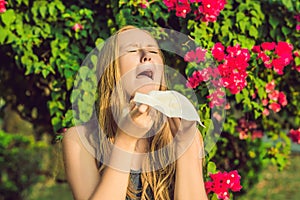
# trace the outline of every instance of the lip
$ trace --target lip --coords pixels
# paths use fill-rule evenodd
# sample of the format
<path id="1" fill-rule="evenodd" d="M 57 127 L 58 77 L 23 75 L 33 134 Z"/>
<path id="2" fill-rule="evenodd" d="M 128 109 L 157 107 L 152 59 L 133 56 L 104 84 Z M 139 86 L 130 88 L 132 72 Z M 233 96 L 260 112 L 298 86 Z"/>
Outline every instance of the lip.
<path id="1" fill-rule="evenodd" d="M 138 79 L 143 77 L 147 77 L 153 80 L 154 78 L 154 70 L 155 66 L 151 65 L 140 65 L 142 66 L 138 66 L 136 72 L 136 78 Z"/>

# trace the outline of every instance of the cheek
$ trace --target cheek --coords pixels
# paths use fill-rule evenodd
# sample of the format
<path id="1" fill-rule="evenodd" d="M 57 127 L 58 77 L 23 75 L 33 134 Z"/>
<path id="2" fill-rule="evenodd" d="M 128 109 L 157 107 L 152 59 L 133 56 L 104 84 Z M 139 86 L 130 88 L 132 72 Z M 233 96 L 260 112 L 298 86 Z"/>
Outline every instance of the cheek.
<path id="1" fill-rule="evenodd" d="M 137 63 L 136 59 L 131 56 L 127 56 L 125 55 L 119 58 L 119 63 L 121 76 L 124 75 L 130 71 L 131 71 L 136 67 Z"/>

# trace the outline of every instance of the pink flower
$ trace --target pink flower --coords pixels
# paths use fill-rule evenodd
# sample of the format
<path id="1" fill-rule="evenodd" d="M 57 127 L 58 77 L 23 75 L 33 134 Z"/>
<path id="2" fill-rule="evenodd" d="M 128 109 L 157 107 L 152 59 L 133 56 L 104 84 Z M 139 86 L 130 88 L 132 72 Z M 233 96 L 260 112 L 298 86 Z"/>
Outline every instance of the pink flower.
<path id="1" fill-rule="evenodd" d="M 269 61 L 270 59 L 270 58 L 266 53 L 262 51 L 263 52 L 259 52 L 258 54 L 258 58 L 257 56 L 258 60 L 260 58 L 264 63 Z"/>
<path id="2" fill-rule="evenodd" d="M 300 144 L 300 128 L 296 129 L 298 130 L 291 129 L 288 135 L 292 140 L 294 142 Z"/>
<path id="3" fill-rule="evenodd" d="M 177 0 L 163 0 L 163 3 L 167 6 L 168 10 L 169 11 L 175 9 L 177 2 Z"/>
<path id="4" fill-rule="evenodd" d="M 196 51 L 190 50 L 192 51 L 187 52 L 185 56 L 184 55 L 184 60 L 188 62 L 194 62 L 199 63 L 205 61 L 205 56 L 207 51 L 206 50 L 199 47 L 198 48 L 197 46 Z"/>
<path id="5" fill-rule="evenodd" d="M 260 53 L 261 52 L 260 45 L 257 45 L 252 47 L 252 51 L 255 53 Z"/>
<path id="6" fill-rule="evenodd" d="M 284 66 L 285 68 L 284 60 L 280 58 L 275 58 L 277 59 L 273 59 L 272 64 L 274 68 L 274 70 L 277 74 L 281 75 L 283 74 Z"/>
<path id="7" fill-rule="evenodd" d="M 269 107 L 268 105 L 269 109 L 270 109 L 274 111 L 275 112 L 279 112 L 281 109 L 280 104 L 274 102 L 270 104 L 269 103 Z"/>
<path id="8" fill-rule="evenodd" d="M 219 42 L 215 44 L 212 49 L 212 54 L 215 59 L 220 62 L 225 58 L 225 54 L 224 52 L 225 48 L 222 44 L 222 43 Z"/>
<path id="9" fill-rule="evenodd" d="M 275 90 L 271 91 L 268 95 L 268 97 L 269 99 L 277 102 L 279 97 L 279 91 L 278 90 Z"/>
<path id="10" fill-rule="evenodd" d="M 200 71 L 194 71 L 191 77 L 189 77 L 186 85 L 189 88 L 193 88 L 193 89 L 199 86 L 199 85 L 203 80 L 204 82 L 202 71 L 198 70 Z"/>
<path id="11" fill-rule="evenodd" d="M 273 79 L 271 82 L 266 84 L 265 88 L 267 93 L 268 93 L 272 92 L 275 88 L 275 82 Z"/>
<path id="12" fill-rule="evenodd" d="M 287 103 L 286 94 L 285 96 L 284 92 L 279 92 L 278 99 L 279 105 L 280 103 L 282 107 L 283 105 L 283 107 L 287 105 L 288 101 Z"/>
<path id="13" fill-rule="evenodd" d="M 265 107 L 262 113 L 264 116 L 268 116 L 269 114 L 269 110 L 266 108 Z"/>
<path id="14" fill-rule="evenodd" d="M 281 56 L 287 54 L 291 54 L 293 49 L 293 45 L 286 42 L 284 42 L 280 41 L 280 43 L 279 41 L 275 50 L 275 53 L 277 53 L 277 55 Z"/>
<path id="15" fill-rule="evenodd" d="M 265 42 L 261 44 L 262 49 L 265 50 L 269 50 L 270 51 L 274 49 L 276 45 L 275 42 Z"/>
<path id="16" fill-rule="evenodd" d="M 293 17 L 295 18 L 297 22 L 300 22 L 300 14 L 297 14 Z"/>
<path id="17" fill-rule="evenodd" d="M 240 175 L 239 175 L 237 170 L 235 170 L 230 172 L 229 172 L 226 177 L 226 184 L 228 185 L 229 189 L 230 189 L 235 192 L 239 191 L 243 188 L 242 187 L 240 184 L 240 177 L 241 179 Z"/>
<path id="18" fill-rule="evenodd" d="M 75 23 L 73 27 L 72 28 L 75 32 L 79 32 L 78 31 L 83 29 L 83 26 L 79 23 Z"/>
<path id="19" fill-rule="evenodd" d="M 253 140 L 257 138 L 262 138 L 263 136 L 263 132 L 260 130 L 254 130 L 252 133 L 251 137 L 252 139 Z"/>
<path id="20" fill-rule="evenodd" d="M 202 4 L 198 7 L 199 11 L 203 16 L 201 20 L 204 22 L 215 22 L 217 17 L 219 14 L 222 9 L 223 11 L 226 1 L 224 0 L 213 0 L 215 1 L 207 0 L 201 0 Z"/>
<path id="21" fill-rule="evenodd" d="M 296 26 L 296 31 L 300 31 L 300 24 L 299 24 L 297 25 Z"/>
<path id="22" fill-rule="evenodd" d="M 4 13 L 6 11 L 6 7 L 4 6 L 8 3 L 4 0 L 0 0 L 0 13 Z"/>
<path id="23" fill-rule="evenodd" d="M 225 101 L 225 92 L 220 89 L 218 89 L 211 94 L 207 96 L 208 100 L 209 98 L 210 100 L 209 104 L 210 108 L 214 108 L 216 106 L 220 106 L 224 105 Z"/>
<path id="24" fill-rule="evenodd" d="M 210 177 L 211 181 L 205 182 L 205 187 L 207 194 L 211 192 L 213 192 L 217 195 L 218 199 L 228 200 L 230 198 L 229 194 L 229 190 L 231 190 L 234 192 L 240 191 L 242 188 L 242 186 L 240 184 L 240 176 L 236 170 L 229 172 L 218 172 L 214 174 L 210 174 Z"/>
<path id="25" fill-rule="evenodd" d="M 176 5 L 176 16 L 179 17 L 185 18 L 188 13 L 191 12 L 191 8 L 189 3 L 188 2 L 188 1 L 184 2 L 178 3 Z"/>
<path id="26" fill-rule="evenodd" d="M 268 99 L 262 99 L 262 105 L 264 106 L 268 105 L 269 102 Z"/>
<path id="27" fill-rule="evenodd" d="M 149 3 L 148 0 L 144 0 L 140 3 L 140 7 L 144 9 L 148 7 L 149 7 Z"/>

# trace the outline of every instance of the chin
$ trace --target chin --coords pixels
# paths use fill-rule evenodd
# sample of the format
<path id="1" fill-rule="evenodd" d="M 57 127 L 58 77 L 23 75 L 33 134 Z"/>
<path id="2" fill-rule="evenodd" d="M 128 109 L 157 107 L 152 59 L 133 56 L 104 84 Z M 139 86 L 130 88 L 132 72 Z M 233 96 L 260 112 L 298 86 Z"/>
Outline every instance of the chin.
<path id="1" fill-rule="evenodd" d="M 160 89 L 160 85 L 152 84 L 150 85 L 146 85 L 136 90 L 135 92 L 144 93 L 142 94 L 147 94 L 152 91 L 158 91 Z"/>

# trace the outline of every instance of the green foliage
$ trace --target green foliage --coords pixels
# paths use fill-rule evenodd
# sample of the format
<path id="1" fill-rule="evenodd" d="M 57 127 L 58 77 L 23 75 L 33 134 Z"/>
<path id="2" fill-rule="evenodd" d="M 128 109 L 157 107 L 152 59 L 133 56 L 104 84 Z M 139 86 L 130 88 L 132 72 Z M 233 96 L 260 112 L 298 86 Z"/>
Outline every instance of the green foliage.
<path id="1" fill-rule="evenodd" d="M 196 21 L 190 16 L 184 19 L 176 17 L 174 12 L 168 12 L 162 1 L 150 1 L 150 6 L 144 9 L 140 7 L 140 0 L 100 1 L 96 0 L 76 2 L 76 4 L 61 0 L 48 1 L 44 0 L 35 1 L 23 0 L 14 1 L 8 0 L 7 11 L 0 14 L 0 52 L 1 67 L 0 98 L 11 104 L 37 127 L 42 127 L 43 131 L 54 132 L 63 127 L 71 127 L 76 121 L 85 122 L 91 117 L 97 84 L 95 73 L 96 57 L 91 57 L 93 65 L 80 67 L 86 56 L 90 51 L 121 27 L 127 24 L 135 25 L 141 27 L 163 27 L 173 29 L 189 35 L 200 46 L 209 50 L 216 42 L 220 42 L 225 46 L 239 44 L 244 48 L 251 50 L 253 46 L 267 41 L 271 42 L 286 41 L 294 45 L 294 49 L 300 49 L 300 32 L 295 29 L 297 23 L 294 18 L 295 14 L 300 13 L 300 2 L 291 0 L 265 0 L 261 1 L 239 0 L 227 0 L 227 4 L 215 23 L 207 23 Z M 216 146 L 211 148 L 206 158 L 207 168 L 207 173 L 212 173 L 217 170 L 227 170 L 238 169 L 242 177 L 242 184 L 245 191 L 258 180 L 258 172 L 266 162 L 272 162 L 282 170 L 289 159 L 290 147 L 290 141 L 286 134 L 290 128 L 298 128 L 300 121 L 299 105 L 300 99 L 299 73 L 292 69 L 292 64 L 286 67 L 284 75 L 280 76 L 270 69 L 266 69 L 261 62 L 252 54 L 248 69 L 247 87 L 234 96 L 227 91 L 227 100 L 231 108 L 225 112 L 217 111 L 225 119 L 221 136 Z M 274 79 L 278 90 L 286 92 L 288 105 L 277 114 L 271 113 L 268 117 L 261 115 L 263 108 L 261 100 L 267 97 L 264 85 Z M 205 95 L 209 92 L 210 87 L 204 86 L 200 89 L 196 90 L 196 94 L 199 99 L 199 113 L 206 127 L 200 129 L 203 136 L 213 133 L 218 126 L 217 122 L 211 119 L 212 110 L 207 103 Z M 236 127 L 240 118 L 244 118 L 248 121 L 255 121 L 259 129 L 264 130 L 265 138 L 240 140 Z M 198 66 L 192 63 L 186 64 L 180 59 L 167 54 L 166 61 L 170 63 L 181 72 L 189 77 Z M 175 44 L 184 49 L 191 50 L 180 40 Z M 7 187 L 16 189 L 18 187 L 6 180 Z M 71 28 L 77 23 L 81 25 L 82 29 L 75 30 Z M 295 59 L 295 65 L 300 65 L 300 57 Z M 24 139 L 24 143 L 34 145 Z M 79 106 L 72 109 L 72 104 Z"/>
<path id="2" fill-rule="evenodd" d="M 23 192 L 29 188 L 34 184 L 41 180 L 42 166 L 42 156 L 46 151 L 46 143 L 40 142 L 35 142 L 34 138 L 26 136 L 20 135 L 15 135 L 6 133 L 0 130 L 0 166 L 1 170 L 0 175 L 0 192 L 0 199 L 23 199 Z"/>

